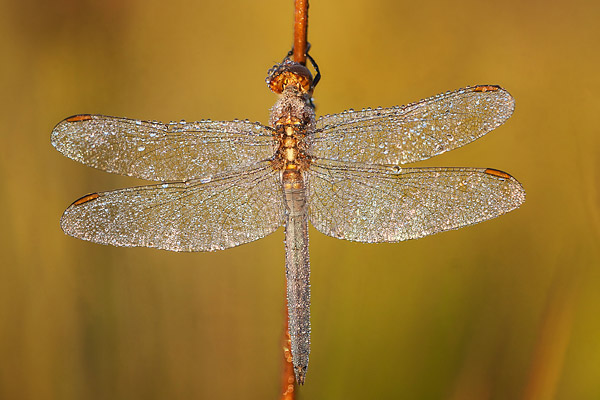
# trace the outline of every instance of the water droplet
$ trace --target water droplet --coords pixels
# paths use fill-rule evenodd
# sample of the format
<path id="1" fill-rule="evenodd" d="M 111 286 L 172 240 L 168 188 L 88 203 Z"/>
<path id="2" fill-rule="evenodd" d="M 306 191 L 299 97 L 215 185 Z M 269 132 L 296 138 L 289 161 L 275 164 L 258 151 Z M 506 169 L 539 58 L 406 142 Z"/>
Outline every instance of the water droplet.
<path id="1" fill-rule="evenodd" d="M 205 183 L 209 183 L 212 179 L 212 177 L 208 176 L 210 177 L 204 177 L 199 179 L 199 182 L 205 184 Z"/>
<path id="2" fill-rule="evenodd" d="M 140 152 L 145 150 L 145 146 L 141 145 L 137 148 L 138 152 L 139 150 Z"/>

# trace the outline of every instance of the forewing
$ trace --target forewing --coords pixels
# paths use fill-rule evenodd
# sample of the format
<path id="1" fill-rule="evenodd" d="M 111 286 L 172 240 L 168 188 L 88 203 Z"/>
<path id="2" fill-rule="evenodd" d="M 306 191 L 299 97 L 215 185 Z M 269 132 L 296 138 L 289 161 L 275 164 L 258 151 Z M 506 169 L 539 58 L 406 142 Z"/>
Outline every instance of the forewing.
<path id="1" fill-rule="evenodd" d="M 408 105 L 388 108 L 366 109 L 359 111 L 346 111 L 339 114 L 322 116 L 317 122 L 317 128 L 312 139 L 311 155 L 323 159 L 374 164 L 401 164 L 420 161 L 467 144 L 486 134 L 503 123 L 512 115 L 514 108 L 514 100 L 510 94 L 499 86 L 484 86 L 480 85 L 445 93 Z"/>
<path id="2" fill-rule="evenodd" d="M 394 242 L 418 238 L 491 219 L 517 208 L 525 199 L 525 193 L 519 182 L 505 172 L 489 169 L 459 168 L 412 168 L 402 169 L 397 166 L 381 166 L 355 167 L 335 162 L 321 161 L 312 165 L 307 176 L 309 192 L 309 217 L 316 229 L 329 236 L 362 242 Z"/>
<path id="3" fill-rule="evenodd" d="M 52 133 L 52 145 L 66 156 L 87 165 L 110 172 L 156 181 L 185 180 L 202 177 L 209 177 L 230 169 L 244 167 L 272 157 L 276 148 L 271 129 L 258 123 L 243 121 L 224 122 L 220 121 L 178 122 L 163 123 L 156 121 L 145 121 L 98 115 L 77 115 L 64 120 L 55 127 Z"/>
<path id="4" fill-rule="evenodd" d="M 262 163 L 241 173 L 215 177 L 210 181 L 196 180 L 137 187 L 88 195 L 73 203 L 65 212 L 61 220 L 61 225 L 65 233 L 78 238 L 98 243 L 119 246 L 136 246 L 157 248 L 175 251 L 212 251 L 228 248 L 259 239 L 271 233 L 283 224 L 283 199 L 278 177 L 268 163 Z"/>

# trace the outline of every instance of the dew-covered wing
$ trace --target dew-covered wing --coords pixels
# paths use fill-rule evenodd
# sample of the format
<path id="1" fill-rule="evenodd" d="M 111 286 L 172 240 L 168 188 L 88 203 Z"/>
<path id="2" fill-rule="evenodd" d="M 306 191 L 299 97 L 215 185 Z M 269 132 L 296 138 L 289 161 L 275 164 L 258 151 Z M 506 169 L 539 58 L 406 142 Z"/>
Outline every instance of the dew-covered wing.
<path id="1" fill-rule="evenodd" d="M 401 168 L 397 166 L 375 166 L 363 167 L 323 160 L 312 165 L 308 175 L 309 211 L 310 220 L 317 230 L 329 236 L 362 242 L 394 242 L 418 238 L 491 219 L 517 208 L 525 199 L 525 193 L 519 182 L 506 173 L 491 169 L 457 168 Z"/>
<path id="2" fill-rule="evenodd" d="M 233 168 L 238 169 L 272 157 L 276 148 L 271 129 L 258 123 L 243 121 L 222 121 L 176 122 L 164 123 L 156 121 L 145 121 L 107 116 L 86 114 L 69 117 L 61 122 L 53 129 L 51 141 L 55 148 L 69 158 L 106 171 L 154 181 L 184 180 L 202 177 L 208 177 Z"/>
<path id="3" fill-rule="evenodd" d="M 120 246 L 137 246 L 157 248 L 175 251 L 212 251 L 228 248 L 259 239 L 271 233 L 283 224 L 284 211 L 281 188 L 278 176 L 267 163 L 260 163 L 240 173 L 214 177 L 210 182 L 206 179 L 166 183 L 91 194 L 76 201 L 66 210 L 61 220 L 61 225 L 65 233 L 78 238 L 98 243 Z"/>
<path id="4" fill-rule="evenodd" d="M 339 114 L 322 116 L 317 122 L 317 128 L 312 139 L 311 155 L 324 159 L 375 164 L 401 164 L 420 161 L 467 144 L 486 134 L 506 121 L 514 111 L 514 99 L 508 92 L 499 86 L 479 85 L 444 93 L 409 105 L 387 108 L 367 109 L 359 111 L 346 111 Z"/>

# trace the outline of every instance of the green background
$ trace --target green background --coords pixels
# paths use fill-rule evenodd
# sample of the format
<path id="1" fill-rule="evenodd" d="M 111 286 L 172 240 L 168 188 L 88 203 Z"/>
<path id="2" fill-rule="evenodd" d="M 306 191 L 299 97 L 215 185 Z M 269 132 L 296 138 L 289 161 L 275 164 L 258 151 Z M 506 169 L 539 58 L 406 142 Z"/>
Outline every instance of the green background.
<path id="1" fill-rule="evenodd" d="M 345 109 L 403 104 L 471 84 L 501 84 L 516 97 L 516 112 L 506 124 L 479 141 L 418 165 L 491 167 L 509 172 L 523 183 L 528 197 L 523 207 L 494 221 L 406 243 L 367 245 L 333 239 L 311 230 L 313 345 L 306 385 L 300 389 L 302 399 L 600 399 L 600 122 L 600 3 L 596 1 L 316 1 L 311 2 L 309 40 L 324 77 L 315 92 L 318 114 L 339 112 Z M 275 98 L 263 84 L 267 69 L 282 58 L 292 45 L 293 1 L 79 1 L 3 0 L 0 4 L 1 265 L 0 270 L 0 399 L 276 399 L 279 393 L 285 282 L 282 229 L 260 241 L 218 253 L 178 254 L 155 250 L 115 248 L 87 243 L 63 235 L 58 218 L 69 203 L 87 193 L 134 185 L 142 182 L 87 168 L 62 156 L 50 146 L 50 129 L 65 116 L 85 112 L 158 120 L 247 118 L 265 123 Z"/>

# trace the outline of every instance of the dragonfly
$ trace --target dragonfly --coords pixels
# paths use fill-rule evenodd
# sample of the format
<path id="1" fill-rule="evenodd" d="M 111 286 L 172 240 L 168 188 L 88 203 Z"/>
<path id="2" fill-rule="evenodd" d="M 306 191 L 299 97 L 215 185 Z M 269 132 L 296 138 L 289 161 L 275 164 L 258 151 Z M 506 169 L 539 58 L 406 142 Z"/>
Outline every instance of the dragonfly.
<path id="1" fill-rule="evenodd" d="M 72 203 L 61 217 L 61 227 L 67 235 L 97 243 L 118 246 L 148 247 L 181 252 L 222 250 L 260 239 L 285 226 L 285 263 L 289 327 L 293 365 L 297 383 L 304 384 L 310 354 L 310 269 L 308 243 L 309 222 L 319 231 L 331 237 L 366 243 L 400 242 L 462 227 L 500 216 L 519 207 L 525 201 L 525 192 L 521 184 L 508 173 L 489 168 L 418 168 L 405 166 L 468 144 L 503 124 L 513 113 L 515 101 L 505 89 L 494 85 L 478 85 L 451 91 L 403 106 L 368 108 L 315 117 L 312 95 L 320 73 L 313 78 L 307 66 L 291 61 L 288 57 L 268 71 L 267 85 L 280 96 L 270 111 L 269 125 L 243 120 L 222 121 L 172 122 L 166 123 L 90 114 L 73 115 L 56 124 L 51 136 L 52 145 L 66 157 L 101 170 L 158 182 L 154 184 L 89 194 Z"/>

